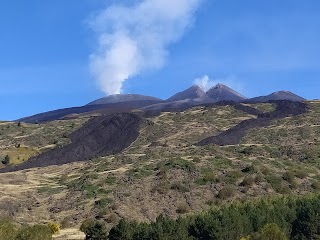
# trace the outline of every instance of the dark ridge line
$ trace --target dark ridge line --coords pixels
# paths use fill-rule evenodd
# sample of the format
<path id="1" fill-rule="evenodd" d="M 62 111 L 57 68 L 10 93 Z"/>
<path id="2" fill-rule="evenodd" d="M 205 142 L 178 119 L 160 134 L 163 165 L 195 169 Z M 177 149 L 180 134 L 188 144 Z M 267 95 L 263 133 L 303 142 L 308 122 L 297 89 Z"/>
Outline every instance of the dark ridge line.
<path id="1" fill-rule="evenodd" d="M 239 110 L 249 114 L 252 115 L 259 116 L 257 115 L 263 114 L 263 112 L 255 108 L 241 104 L 240 102 L 230 101 L 218 101 L 220 102 L 212 103 L 202 103 L 194 105 L 189 105 L 180 107 L 172 108 L 167 108 L 156 110 L 147 110 L 142 113 L 142 117 L 149 118 L 158 116 L 163 112 L 182 112 L 189 109 L 196 107 L 215 108 L 213 107 L 224 106 L 228 106 L 228 105 L 233 107 L 237 110 Z"/>
<path id="2" fill-rule="evenodd" d="M 88 121 L 84 126 L 72 133 L 69 137 L 72 142 L 65 146 L 52 149 L 37 156 L 31 158 L 25 162 L 14 166 L 0 169 L 0 173 L 11 172 L 33 168 L 44 167 L 55 165 L 60 165 L 80 161 L 86 161 L 97 157 L 111 155 L 121 152 L 132 144 L 138 137 L 140 128 L 145 119 L 133 113 L 121 113 L 119 114 L 114 114 L 106 116 L 102 116 L 96 117 Z"/>
<path id="3" fill-rule="evenodd" d="M 275 111 L 267 113 L 258 114 L 256 119 L 251 119 L 245 120 L 241 122 L 237 125 L 217 135 L 206 138 L 195 144 L 197 146 L 204 146 L 212 144 L 222 146 L 231 145 L 235 145 L 239 144 L 241 140 L 249 129 L 260 127 L 265 127 L 270 125 L 273 120 L 279 119 L 294 115 L 300 115 L 305 113 L 309 110 L 306 104 L 302 102 L 296 102 L 285 100 L 278 100 L 276 101 L 268 101 L 271 103 L 275 103 L 277 106 Z"/>
<path id="4" fill-rule="evenodd" d="M 125 112 L 130 112 L 135 109 L 136 109 L 153 104 L 160 103 L 159 101 L 151 100 L 147 100 L 143 101 L 134 101 L 128 102 L 112 103 L 106 104 L 90 105 L 86 105 L 79 107 L 75 107 L 59 109 L 51 111 L 45 112 L 15 120 L 15 122 L 36 123 L 44 123 L 57 120 L 64 120 L 63 118 L 73 114 L 88 114 L 98 112 L 107 113 L 111 114 Z"/>

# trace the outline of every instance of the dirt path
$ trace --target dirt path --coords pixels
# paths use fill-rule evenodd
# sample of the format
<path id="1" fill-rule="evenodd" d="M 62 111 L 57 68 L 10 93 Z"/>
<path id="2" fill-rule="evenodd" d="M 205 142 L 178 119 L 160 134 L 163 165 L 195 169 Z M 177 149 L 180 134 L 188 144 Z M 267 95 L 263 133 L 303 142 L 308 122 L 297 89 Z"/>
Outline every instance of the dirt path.
<path id="1" fill-rule="evenodd" d="M 70 228 L 72 229 L 62 229 L 58 235 L 54 235 L 53 238 L 55 240 L 84 240 L 85 238 L 85 234 L 78 229 L 74 228 Z"/>

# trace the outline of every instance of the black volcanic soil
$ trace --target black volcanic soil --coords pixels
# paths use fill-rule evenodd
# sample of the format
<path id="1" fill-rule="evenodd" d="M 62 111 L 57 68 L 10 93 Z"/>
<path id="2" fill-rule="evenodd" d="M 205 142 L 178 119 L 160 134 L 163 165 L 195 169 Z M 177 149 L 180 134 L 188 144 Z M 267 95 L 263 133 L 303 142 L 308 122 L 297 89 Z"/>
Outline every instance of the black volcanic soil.
<path id="1" fill-rule="evenodd" d="M 133 142 L 136 140 L 139 135 L 139 131 L 143 118 L 135 114 L 129 113 L 121 113 L 107 116 L 101 116 L 92 119 L 81 128 L 76 131 L 69 136 L 72 141 L 72 143 L 63 147 L 54 149 L 29 159 L 29 160 L 19 165 L 9 168 L 0 169 L 0 172 L 8 172 L 32 168 L 39 167 L 44 167 L 53 165 L 57 165 L 80 161 L 88 160 L 95 157 L 111 155 L 120 152 L 129 146 Z"/>
<path id="2" fill-rule="evenodd" d="M 271 101 L 277 105 L 276 110 L 270 113 L 259 114 L 256 119 L 252 119 L 246 120 L 242 122 L 234 127 L 229 129 L 226 131 L 214 136 L 209 137 L 195 144 L 195 145 L 199 146 L 203 146 L 213 144 L 222 146 L 229 145 L 234 145 L 239 144 L 241 139 L 245 136 L 247 130 L 260 127 L 265 127 L 271 124 L 272 120 L 283 118 L 293 115 L 298 115 L 307 112 L 307 105 L 301 102 L 294 102 L 286 100 L 279 101 Z"/>

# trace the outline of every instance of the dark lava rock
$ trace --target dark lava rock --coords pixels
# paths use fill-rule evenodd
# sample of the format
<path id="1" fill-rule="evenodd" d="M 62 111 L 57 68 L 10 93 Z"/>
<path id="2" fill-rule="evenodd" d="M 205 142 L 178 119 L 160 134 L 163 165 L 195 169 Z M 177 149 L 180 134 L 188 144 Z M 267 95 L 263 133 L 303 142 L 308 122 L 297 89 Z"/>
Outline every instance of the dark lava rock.
<path id="1" fill-rule="evenodd" d="M 82 127 L 69 136 L 72 141 L 72 143 L 63 147 L 54 149 L 31 158 L 27 161 L 19 165 L 2 169 L 0 169 L 0 172 L 8 172 L 39 167 L 44 167 L 52 165 L 59 165 L 79 161 L 89 160 L 96 157 L 115 154 L 120 152 L 129 146 L 136 140 L 139 135 L 139 130 L 141 125 L 144 121 L 142 117 L 132 113 L 121 113 L 117 114 L 113 114 L 108 116 L 102 116 L 94 118 L 89 121 Z"/>

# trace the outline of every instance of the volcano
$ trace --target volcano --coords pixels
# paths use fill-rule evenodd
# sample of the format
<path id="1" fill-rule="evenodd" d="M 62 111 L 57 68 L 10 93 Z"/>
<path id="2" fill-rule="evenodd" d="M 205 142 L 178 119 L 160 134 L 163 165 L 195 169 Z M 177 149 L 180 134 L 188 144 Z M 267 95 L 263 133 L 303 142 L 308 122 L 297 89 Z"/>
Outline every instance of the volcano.
<path id="1" fill-rule="evenodd" d="M 212 99 L 216 102 L 221 101 L 232 101 L 239 102 L 244 100 L 247 99 L 246 97 L 237 92 L 230 88 L 225 85 L 221 84 L 217 84 L 217 85 L 211 88 L 206 94 L 206 96 Z"/>
<path id="2" fill-rule="evenodd" d="M 172 102 L 177 101 L 189 99 L 191 100 L 195 99 L 200 98 L 206 95 L 206 94 L 203 90 L 203 89 L 196 85 L 194 85 L 189 88 L 181 92 L 179 92 L 167 99 L 168 102 Z"/>

